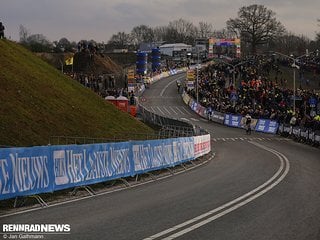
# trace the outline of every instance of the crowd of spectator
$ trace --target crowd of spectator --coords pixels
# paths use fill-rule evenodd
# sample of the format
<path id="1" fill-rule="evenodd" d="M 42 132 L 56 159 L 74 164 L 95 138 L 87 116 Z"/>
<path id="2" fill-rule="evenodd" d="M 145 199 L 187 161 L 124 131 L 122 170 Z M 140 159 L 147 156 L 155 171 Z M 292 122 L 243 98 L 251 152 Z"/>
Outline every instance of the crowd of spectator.
<path id="1" fill-rule="evenodd" d="M 222 62 L 216 62 L 201 69 L 199 76 L 199 86 L 198 97 L 200 104 L 213 110 L 225 113 L 238 114 L 244 116 L 248 114 L 255 118 L 261 118 L 275 120 L 282 123 L 290 124 L 294 126 L 309 127 L 320 131 L 320 111 L 318 103 L 320 102 L 319 94 L 312 90 L 308 90 L 297 87 L 295 94 L 295 112 L 293 112 L 293 90 L 288 87 L 287 80 L 282 75 L 279 67 L 279 63 L 272 58 L 264 56 L 258 56 L 254 58 L 248 59 L 234 69 L 231 65 L 235 65 L 240 63 L 236 61 L 232 62 L 228 65 Z M 195 89 L 188 92 L 196 98 Z M 237 84 L 234 83 L 234 79 L 238 79 Z M 273 79 L 270 78 L 272 72 Z M 317 80 L 320 81 L 319 74 Z"/>
<path id="2" fill-rule="evenodd" d="M 123 90 L 115 87 L 115 79 L 113 75 L 107 74 L 103 75 L 105 74 L 98 75 L 81 73 L 77 73 L 73 72 L 75 73 L 69 73 L 68 75 L 72 78 L 80 83 L 84 86 L 90 89 L 99 95 L 103 97 L 109 96 L 111 95 L 117 97 L 123 92 Z"/>
<path id="3" fill-rule="evenodd" d="M 121 96 L 126 97 L 128 98 L 130 105 L 134 105 L 135 103 L 135 96 L 133 92 L 128 92 L 128 88 L 116 88 L 115 85 L 115 80 L 113 75 L 100 75 L 96 76 L 93 74 L 87 74 L 81 73 L 79 74 L 75 73 L 71 73 L 73 74 L 69 74 L 69 76 L 80 83 L 84 86 L 90 89 L 103 98 L 110 96 L 117 98 Z"/>

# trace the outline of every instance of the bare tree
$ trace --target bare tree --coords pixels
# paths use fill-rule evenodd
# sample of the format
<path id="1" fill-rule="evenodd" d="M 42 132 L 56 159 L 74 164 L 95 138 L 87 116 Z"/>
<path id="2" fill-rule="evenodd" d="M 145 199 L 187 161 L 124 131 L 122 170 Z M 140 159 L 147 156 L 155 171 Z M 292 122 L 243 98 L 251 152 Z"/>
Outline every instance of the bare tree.
<path id="1" fill-rule="evenodd" d="M 132 44 L 132 40 L 131 35 L 124 32 L 119 32 L 116 34 L 112 35 L 112 36 L 108 42 L 108 44 L 112 46 L 114 48 L 126 48 L 130 45 Z"/>
<path id="2" fill-rule="evenodd" d="M 165 41 L 165 37 L 167 33 L 168 29 L 168 27 L 166 26 L 158 26 L 153 29 L 154 41 L 159 41 L 157 42 Z"/>
<path id="3" fill-rule="evenodd" d="M 318 51 L 320 48 L 320 38 L 317 39 L 317 37 L 313 40 L 312 40 L 306 36 L 302 35 L 297 35 L 294 33 L 290 32 L 286 32 L 283 35 L 269 42 L 269 44 L 265 45 L 265 51 L 274 51 L 281 52 L 285 54 L 290 55 L 292 54 L 296 56 L 300 56 L 307 53 L 307 51 L 306 53 L 307 48 L 310 54 L 315 52 L 317 57 L 319 55 Z"/>
<path id="4" fill-rule="evenodd" d="M 33 34 L 29 36 L 28 37 L 25 42 L 22 43 L 29 48 L 32 52 L 50 52 L 53 47 L 51 42 L 42 34 Z"/>
<path id="5" fill-rule="evenodd" d="M 276 51 L 281 52 L 288 55 L 292 54 L 296 55 L 300 55 L 304 54 L 309 47 L 311 42 L 310 39 L 305 36 L 301 35 L 294 35 L 296 34 L 289 32 L 284 33 L 282 36 L 271 41 L 270 40 L 270 45 L 266 46 L 266 50 L 268 49 L 269 51 L 272 50 Z"/>
<path id="6" fill-rule="evenodd" d="M 236 34 L 225 28 L 224 28 L 220 30 L 216 30 L 213 32 L 213 36 L 217 38 L 223 39 L 227 38 L 227 39 L 231 38 L 235 38 L 236 36 Z"/>
<path id="7" fill-rule="evenodd" d="M 21 43 L 27 48 L 33 52 L 50 52 L 53 48 L 53 46 L 51 42 L 42 34 L 30 34 L 30 32 L 26 27 L 21 24 L 19 26 L 19 33 L 20 43 Z"/>
<path id="8" fill-rule="evenodd" d="M 27 40 L 30 34 L 29 30 L 24 26 L 21 23 L 19 26 L 19 36 L 20 40 L 18 40 L 22 43 L 28 42 L 27 41 Z"/>
<path id="9" fill-rule="evenodd" d="M 186 20 L 180 18 L 180 19 L 169 22 L 168 29 L 168 37 L 170 42 L 180 42 L 189 44 L 193 44 L 195 39 L 198 34 L 198 30 L 196 26 L 193 25 L 193 23 Z"/>
<path id="10" fill-rule="evenodd" d="M 203 21 L 199 22 L 199 30 L 198 34 L 200 35 L 197 35 L 201 38 L 208 38 L 212 36 L 213 28 L 212 24 L 205 22 L 201 22 Z"/>
<path id="11" fill-rule="evenodd" d="M 320 32 L 318 32 L 316 36 L 316 41 L 319 41 L 320 43 Z M 318 26 L 320 26 L 320 19 L 317 19 L 318 23 L 319 22 Z"/>
<path id="12" fill-rule="evenodd" d="M 57 48 L 58 48 L 62 51 L 68 52 L 72 52 L 74 50 L 72 49 L 77 47 L 76 43 L 72 43 L 66 38 L 65 37 L 61 38 L 58 42 L 54 42 Z"/>
<path id="13" fill-rule="evenodd" d="M 267 9 L 265 6 L 261 5 L 253 4 L 255 5 L 245 6 L 240 8 L 238 14 L 238 18 L 232 19 L 227 20 L 227 28 L 237 34 L 237 36 L 241 36 L 242 41 L 249 43 L 251 47 L 251 53 L 255 55 L 258 45 L 264 44 L 273 39 L 277 36 L 281 35 L 285 30 L 284 26 L 275 18 L 275 13 L 271 10 Z"/>
<path id="14" fill-rule="evenodd" d="M 148 27 L 150 26 L 143 25 L 139 25 L 141 26 L 137 26 L 132 29 L 131 34 L 133 43 L 136 45 L 140 44 L 142 42 L 152 42 L 154 39 L 154 34 L 152 28 Z"/>

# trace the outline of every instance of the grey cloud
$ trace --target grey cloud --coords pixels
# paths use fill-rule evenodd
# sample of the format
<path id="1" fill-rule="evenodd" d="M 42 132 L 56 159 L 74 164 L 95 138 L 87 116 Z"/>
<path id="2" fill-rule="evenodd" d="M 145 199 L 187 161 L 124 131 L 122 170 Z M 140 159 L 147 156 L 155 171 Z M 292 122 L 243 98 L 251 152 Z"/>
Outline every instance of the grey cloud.
<path id="1" fill-rule="evenodd" d="M 124 31 L 128 32 L 135 26 L 142 24 L 153 26 L 157 26 L 166 25 L 170 21 L 181 18 L 194 22 L 195 25 L 200 21 L 205 21 L 213 24 L 215 29 L 220 29 L 225 26 L 226 20 L 236 17 L 238 11 L 241 6 L 253 4 L 253 3 L 262 4 L 276 12 L 276 17 L 285 25 L 288 30 L 298 34 L 304 34 L 313 39 L 315 31 L 320 31 L 316 21 L 320 16 L 318 9 L 320 9 L 320 1 L 310 0 L 299 1 L 297 0 L 290 1 L 268 0 L 235 0 L 231 1 L 225 0 L 142 0 L 35 0 L 2 0 L 0 10 L 0 20 L 6 25 L 6 34 L 18 40 L 18 28 L 19 24 L 23 24 L 34 33 L 42 33 L 51 40 L 57 40 L 63 37 L 76 41 L 84 38 L 89 39 L 94 39 L 98 41 L 107 41 L 111 35 L 120 31 Z"/>

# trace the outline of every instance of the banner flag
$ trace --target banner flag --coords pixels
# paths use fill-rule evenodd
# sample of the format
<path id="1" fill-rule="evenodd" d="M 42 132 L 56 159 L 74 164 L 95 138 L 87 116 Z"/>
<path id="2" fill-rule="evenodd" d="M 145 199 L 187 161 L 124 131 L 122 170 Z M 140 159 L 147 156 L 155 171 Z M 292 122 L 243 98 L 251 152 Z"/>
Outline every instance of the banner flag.
<path id="1" fill-rule="evenodd" d="M 66 59 L 65 62 L 66 65 L 73 65 L 73 57 Z"/>

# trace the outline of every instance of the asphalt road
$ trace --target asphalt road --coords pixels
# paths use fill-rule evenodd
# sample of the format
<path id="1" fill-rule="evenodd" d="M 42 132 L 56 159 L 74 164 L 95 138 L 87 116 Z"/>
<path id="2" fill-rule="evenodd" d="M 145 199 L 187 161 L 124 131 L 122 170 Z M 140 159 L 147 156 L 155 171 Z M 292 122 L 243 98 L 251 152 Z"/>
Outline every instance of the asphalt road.
<path id="1" fill-rule="evenodd" d="M 163 115 L 192 122 L 208 130 L 211 134 L 213 151 L 217 154 L 209 163 L 182 174 L 122 191 L 38 210 L 1 218 L 0 223 L 63 223 L 71 225 L 71 235 L 45 235 L 45 239 L 210 239 L 245 240 L 252 239 L 311 240 L 320 239 L 320 150 L 315 148 L 275 136 L 255 133 L 248 137 L 243 130 L 225 127 L 200 118 L 185 106 L 177 92 L 175 81 L 184 75 L 179 75 L 159 81 L 144 93 L 146 108 Z"/>

